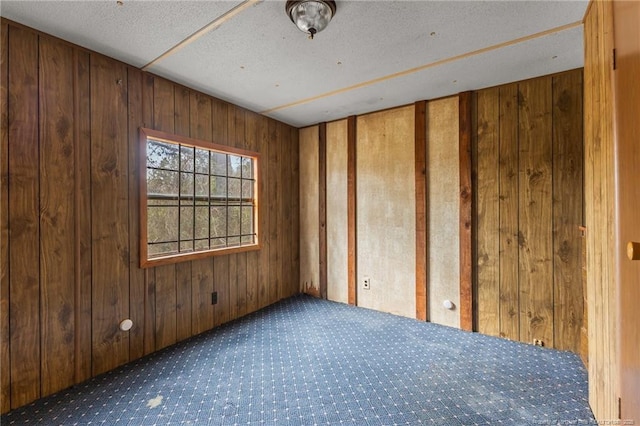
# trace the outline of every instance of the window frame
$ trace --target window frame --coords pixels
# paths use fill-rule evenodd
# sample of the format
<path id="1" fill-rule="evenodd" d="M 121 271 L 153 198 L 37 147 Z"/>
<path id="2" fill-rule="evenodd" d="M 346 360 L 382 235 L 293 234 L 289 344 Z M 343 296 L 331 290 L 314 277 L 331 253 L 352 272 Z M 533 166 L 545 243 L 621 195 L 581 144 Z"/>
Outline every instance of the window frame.
<path id="1" fill-rule="evenodd" d="M 256 152 L 178 135 L 142 127 L 139 127 L 139 160 L 138 164 L 139 192 L 139 221 L 140 227 L 139 238 L 140 267 L 145 268 L 182 262 L 216 256 L 257 250 L 261 250 L 261 242 L 259 226 L 260 222 L 259 189 L 259 177 L 260 154 Z M 236 246 L 194 250 L 190 252 L 168 254 L 156 256 L 149 258 L 148 241 L 148 208 L 147 175 L 147 151 L 148 139 L 180 146 L 186 146 L 204 149 L 229 155 L 236 155 L 252 159 L 253 167 L 253 225 L 254 243 Z M 177 197 L 180 198 L 180 189 Z M 179 169 L 177 173 L 182 173 Z"/>

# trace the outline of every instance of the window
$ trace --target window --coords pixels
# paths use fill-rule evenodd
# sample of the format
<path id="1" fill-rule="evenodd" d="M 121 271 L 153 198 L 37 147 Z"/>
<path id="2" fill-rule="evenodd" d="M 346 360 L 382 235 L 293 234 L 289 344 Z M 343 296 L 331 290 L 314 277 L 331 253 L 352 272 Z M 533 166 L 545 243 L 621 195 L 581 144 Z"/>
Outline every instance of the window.
<path id="1" fill-rule="evenodd" d="M 146 267 L 188 260 L 219 254 L 258 249 L 257 171 L 259 155 L 254 152 L 219 145 L 142 128 L 140 134 L 142 149 L 140 172 L 141 216 L 141 267 Z"/>

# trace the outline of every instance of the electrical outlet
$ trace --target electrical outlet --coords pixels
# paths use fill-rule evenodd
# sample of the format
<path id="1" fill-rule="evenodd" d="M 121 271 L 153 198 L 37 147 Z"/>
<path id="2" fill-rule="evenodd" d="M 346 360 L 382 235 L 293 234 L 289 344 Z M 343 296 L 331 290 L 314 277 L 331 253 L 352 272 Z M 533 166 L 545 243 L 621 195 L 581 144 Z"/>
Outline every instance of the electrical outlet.
<path id="1" fill-rule="evenodd" d="M 544 346 L 544 342 L 542 340 L 538 339 L 533 339 L 533 345 L 542 347 Z"/>
<path id="2" fill-rule="evenodd" d="M 365 290 L 369 290 L 371 285 L 371 279 L 368 277 L 367 277 L 363 279 L 362 288 Z"/>
<path id="3" fill-rule="evenodd" d="M 216 305 L 218 302 L 218 296 L 217 292 L 213 292 L 212 294 L 211 292 L 211 303 L 212 305 Z"/>

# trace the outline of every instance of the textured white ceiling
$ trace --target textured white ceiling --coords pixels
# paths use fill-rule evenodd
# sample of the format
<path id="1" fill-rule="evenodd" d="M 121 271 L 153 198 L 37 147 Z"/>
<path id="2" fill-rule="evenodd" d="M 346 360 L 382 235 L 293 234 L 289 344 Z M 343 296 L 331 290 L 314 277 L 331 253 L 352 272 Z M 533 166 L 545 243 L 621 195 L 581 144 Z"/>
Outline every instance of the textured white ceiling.
<path id="1" fill-rule="evenodd" d="M 327 29 L 310 40 L 292 24 L 284 12 L 284 1 L 267 0 L 250 5 L 209 32 L 148 67 L 148 71 L 296 126 L 301 126 L 447 95 L 583 66 L 582 29 L 580 23 L 589 1 L 337 1 L 337 13 Z M 3 16 L 139 67 L 149 63 L 189 36 L 242 3 L 243 1 L 159 1 L 125 0 L 121 7 L 114 1 L 51 1 L 39 2 L 2 0 L 0 11 Z"/>

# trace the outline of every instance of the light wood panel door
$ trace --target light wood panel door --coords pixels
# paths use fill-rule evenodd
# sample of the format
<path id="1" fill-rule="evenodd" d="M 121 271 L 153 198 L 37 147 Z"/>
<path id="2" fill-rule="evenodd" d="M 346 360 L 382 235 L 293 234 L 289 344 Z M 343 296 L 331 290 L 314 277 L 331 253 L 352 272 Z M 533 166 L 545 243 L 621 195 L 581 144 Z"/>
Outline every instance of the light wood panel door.
<path id="1" fill-rule="evenodd" d="M 620 373 L 621 419 L 640 422 L 640 311 L 637 306 L 640 301 L 640 260 L 630 260 L 639 254 L 627 256 L 626 249 L 628 242 L 640 242 L 640 190 L 638 186 L 640 155 L 640 127 L 637 122 L 640 115 L 640 86 L 637 81 L 640 74 L 640 2 L 633 1 L 614 1 L 614 43 L 616 55 L 616 65 L 614 69 L 614 76 L 616 131 L 615 145 L 616 153 L 616 193 L 618 260 L 620 307 L 619 311 Z"/>

